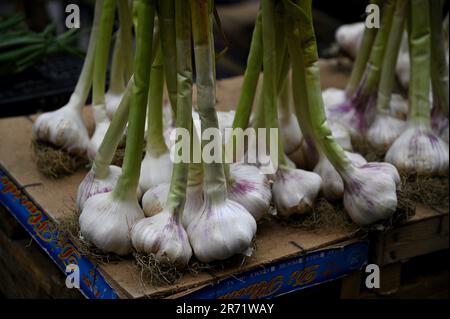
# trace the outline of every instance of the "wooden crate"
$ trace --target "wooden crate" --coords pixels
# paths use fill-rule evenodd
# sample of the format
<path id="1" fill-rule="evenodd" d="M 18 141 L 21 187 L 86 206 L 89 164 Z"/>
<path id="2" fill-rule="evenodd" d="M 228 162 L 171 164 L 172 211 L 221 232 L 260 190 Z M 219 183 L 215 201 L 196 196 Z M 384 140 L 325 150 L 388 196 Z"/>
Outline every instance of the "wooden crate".
<path id="1" fill-rule="evenodd" d="M 382 232 L 375 232 L 370 235 L 370 248 L 369 263 L 375 264 L 380 267 L 380 288 L 370 290 L 365 287 L 365 273 L 361 271 L 356 272 L 344 279 L 341 294 L 341 298 L 398 298 L 443 297 L 448 296 L 448 262 L 446 258 L 437 253 L 438 258 L 435 258 L 436 252 L 442 252 L 447 256 L 449 245 L 449 216 L 447 210 L 432 210 L 418 204 L 414 217 L 392 229 Z M 423 260 L 421 266 L 416 266 L 419 260 Z M 404 274 L 407 269 L 408 275 Z M 443 263 L 447 267 L 442 267 Z"/>

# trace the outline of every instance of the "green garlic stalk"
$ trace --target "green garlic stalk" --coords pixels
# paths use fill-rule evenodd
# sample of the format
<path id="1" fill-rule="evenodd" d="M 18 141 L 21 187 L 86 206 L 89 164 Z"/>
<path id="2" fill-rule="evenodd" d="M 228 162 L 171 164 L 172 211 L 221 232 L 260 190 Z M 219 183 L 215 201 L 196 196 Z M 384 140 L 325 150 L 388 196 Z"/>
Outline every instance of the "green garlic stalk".
<path id="1" fill-rule="evenodd" d="M 385 160 L 395 165 L 399 170 L 427 175 L 448 174 L 449 146 L 432 131 L 431 126 L 430 103 L 429 99 L 430 91 L 431 53 L 430 0 L 412 0 L 410 7 L 410 20 L 408 25 L 411 68 L 411 79 L 409 89 L 409 103 L 410 107 L 407 122 L 407 127 L 391 146 L 386 155 Z"/>
<path id="2" fill-rule="evenodd" d="M 186 265 L 192 256 L 192 252 L 186 232 L 181 222 L 186 199 L 186 193 L 188 174 L 188 163 L 174 163 L 171 184 L 166 204 L 162 212 L 151 217 L 146 218 L 137 223 L 132 230 L 132 239 L 133 245 L 137 251 L 152 254 L 157 258 L 167 260 L 175 264 Z M 192 115 L 192 77 L 191 54 L 191 32 L 189 2 L 184 0 L 175 0 L 175 16 L 177 67 L 177 104 L 176 122 L 177 128 L 191 131 Z"/>
<path id="3" fill-rule="evenodd" d="M 190 242 L 197 258 L 201 261 L 206 262 L 225 259 L 235 254 L 245 252 L 249 247 L 256 230 L 256 222 L 250 213 L 241 205 L 234 201 L 227 198 L 227 188 L 224 170 L 221 160 L 223 158 L 220 153 L 219 162 L 204 163 L 204 202 L 199 214 L 189 225 L 187 230 Z M 197 99 L 202 133 L 209 131 L 219 132 L 217 116 L 215 109 L 215 59 L 211 17 L 214 5 L 213 1 L 205 0 L 190 0 L 196 69 Z M 214 151 L 222 151 L 221 140 L 215 139 Z M 202 151 L 205 150 L 206 141 L 202 139 Z"/>
<path id="4" fill-rule="evenodd" d="M 119 104 L 125 90 L 126 84 L 129 80 L 133 71 L 133 38 L 132 31 L 133 25 L 132 21 L 130 4 L 126 1 L 117 1 L 119 21 L 120 23 L 117 37 L 114 45 L 110 75 L 110 82 L 108 90 L 105 96 L 106 110 L 109 117 L 112 118 Z"/>
<path id="5" fill-rule="evenodd" d="M 402 132 L 405 126 L 405 122 L 396 118 L 395 116 L 391 115 L 391 102 L 392 92 L 395 85 L 396 76 L 395 71 L 403 35 L 408 4 L 408 0 L 396 0 L 396 5 L 391 27 L 387 43 L 385 56 L 382 64 L 380 78 L 380 83 L 378 91 L 376 109 L 377 113 L 374 120 L 366 134 L 368 142 L 374 147 L 382 151 L 386 151 L 395 140 Z"/>
<path id="6" fill-rule="evenodd" d="M 355 94 L 358 87 L 365 72 L 367 63 L 368 63 L 378 30 L 377 28 L 369 28 L 365 27 L 364 31 L 360 46 L 352 71 L 349 81 L 346 88 L 347 97 L 351 97 Z M 382 6 L 384 0 L 371 0 L 370 3 L 378 6 Z"/>
<path id="7" fill-rule="evenodd" d="M 140 162 L 142 151 L 142 146 L 144 141 L 145 119 L 150 80 L 151 62 L 153 39 L 153 35 L 155 11 L 153 0 L 140 0 L 137 4 L 142 7 L 145 14 L 138 12 L 138 32 L 141 36 L 137 41 L 135 59 L 135 68 L 133 92 L 129 117 L 129 122 L 126 141 L 126 146 L 122 172 L 117 185 L 113 192 L 113 196 L 121 199 L 136 198 L 136 190 L 138 185 L 140 169 Z"/>
<path id="8" fill-rule="evenodd" d="M 116 0 L 104 0 L 102 14 L 98 33 L 98 37 L 95 49 L 95 57 L 93 83 L 92 94 L 93 114 L 95 125 L 95 130 L 88 145 L 87 151 L 88 157 L 92 160 L 94 159 L 103 138 L 109 125 L 109 119 L 106 112 L 105 99 L 105 90 L 106 74 L 108 62 L 115 16 L 116 4 Z"/>
<path id="9" fill-rule="evenodd" d="M 158 0 L 158 15 L 161 37 L 161 43 L 163 55 L 165 76 L 166 76 L 166 81 L 169 98 L 174 114 L 176 114 L 177 104 L 177 67 L 176 44 L 175 15 L 175 0 Z"/>
<path id="10" fill-rule="evenodd" d="M 289 38 L 288 44 L 291 55 L 291 59 L 293 66 L 293 84 L 294 100 L 296 104 L 301 103 L 297 90 L 306 94 L 306 112 L 300 115 L 307 118 L 308 125 L 301 126 L 303 132 L 307 132 L 313 139 L 316 147 L 325 155 L 342 178 L 344 182 L 344 205 L 347 211 L 354 221 L 359 224 L 369 224 L 388 217 L 394 213 L 397 205 L 396 188 L 400 180 L 398 173 L 392 165 L 384 163 L 370 163 L 357 167 L 353 165 L 344 152 L 341 146 L 335 141 L 329 128 L 325 114 L 321 92 L 320 77 L 317 48 L 312 18 L 311 0 L 301 1 L 283 0 L 285 13 L 289 18 L 289 27 L 287 31 Z"/>
<path id="11" fill-rule="evenodd" d="M 141 173 L 139 182 L 140 188 L 143 193 L 151 188 L 164 183 L 169 183 L 172 171 L 172 161 L 163 134 L 163 103 L 164 77 L 163 58 L 160 42 L 154 42 L 157 43 L 157 51 L 155 60 L 152 66 L 148 101 L 147 128 L 147 140 L 145 156 L 141 164 Z"/>
<path id="12" fill-rule="evenodd" d="M 358 138 L 367 131 L 374 118 L 376 109 L 375 107 L 376 97 L 380 79 L 381 67 L 385 53 L 388 36 L 391 29 L 392 20 L 395 7 L 395 0 L 386 0 L 382 9 L 381 24 L 380 29 L 377 33 L 375 41 L 371 51 L 369 60 L 357 90 L 353 96 L 347 101 L 328 110 L 330 118 L 339 122 L 348 128 L 353 137 Z"/>
<path id="13" fill-rule="evenodd" d="M 113 191 L 92 196 L 86 201 L 80 216 L 80 227 L 82 236 L 87 240 L 94 243 L 97 247 L 105 251 L 123 255 L 130 253 L 132 248 L 130 234 L 130 230 L 144 215 L 137 198 L 137 191 L 140 169 L 140 163 L 144 138 L 146 110 L 150 78 L 155 10 L 154 0 L 136 0 L 135 3 L 138 20 L 136 34 L 136 49 L 134 70 L 135 70 L 129 115 L 129 122 L 126 141 L 126 146 L 122 172 Z"/>

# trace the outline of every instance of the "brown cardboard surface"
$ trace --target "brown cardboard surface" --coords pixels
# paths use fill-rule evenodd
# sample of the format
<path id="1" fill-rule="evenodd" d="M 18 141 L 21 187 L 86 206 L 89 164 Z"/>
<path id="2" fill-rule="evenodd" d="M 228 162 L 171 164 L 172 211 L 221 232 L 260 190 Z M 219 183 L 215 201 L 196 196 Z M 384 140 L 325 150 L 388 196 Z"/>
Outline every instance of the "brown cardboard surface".
<path id="1" fill-rule="evenodd" d="M 203 272 L 196 275 L 187 274 L 178 282 L 174 285 L 169 287 L 153 287 L 143 282 L 138 268 L 133 264 L 132 259 L 128 260 L 101 265 L 100 268 L 106 279 L 122 297 L 137 298 L 145 296 L 167 296 L 177 293 L 183 294 L 185 290 L 192 290 L 219 279 L 252 268 L 263 267 L 270 263 L 301 252 L 299 245 L 306 251 L 318 249 L 346 241 L 351 235 L 339 231 L 323 233 L 309 232 L 279 224 L 271 220 L 266 220 L 258 226 L 258 231 L 256 239 L 257 250 L 248 260 L 244 267 L 212 272 Z M 32 121 L 35 116 L 4 119 L 0 121 L 0 162 L 17 181 L 23 186 L 33 184 L 26 190 L 35 200 L 54 220 L 59 221 L 70 214 L 74 214 L 75 200 L 78 185 L 88 170 L 80 170 L 76 174 L 56 180 L 50 180 L 39 173 L 33 160 L 31 148 L 31 131 Z M 217 93 L 218 109 L 233 109 L 239 96 L 242 77 L 220 81 L 217 85 Z M 347 75 L 342 72 L 342 66 L 333 61 L 326 62 L 322 61 L 322 87 L 329 87 L 333 83 L 342 88 L 346 83 Z M 86 107 L 84 114 L 88 126 L 92 127 L 90 109 Z"/>

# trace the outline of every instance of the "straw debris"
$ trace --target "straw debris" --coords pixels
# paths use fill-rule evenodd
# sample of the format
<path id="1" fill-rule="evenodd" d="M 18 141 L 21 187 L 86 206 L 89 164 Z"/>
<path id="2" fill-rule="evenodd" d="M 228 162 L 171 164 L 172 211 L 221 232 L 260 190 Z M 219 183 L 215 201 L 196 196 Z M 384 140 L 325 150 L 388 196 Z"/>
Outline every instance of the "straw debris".
<path id="1" fill-rule="evenodd" d="M 46 142 L 38 141 L 33 140 L 31 146 L 38 170 L 44 175 L 51 178 L 56 179 L 72 174 L 82 167 L 85 167 L 88 163 L 87 158 L 76 154 L 72 154 L 61 148 L 58 148 L 51 144 Z"/>

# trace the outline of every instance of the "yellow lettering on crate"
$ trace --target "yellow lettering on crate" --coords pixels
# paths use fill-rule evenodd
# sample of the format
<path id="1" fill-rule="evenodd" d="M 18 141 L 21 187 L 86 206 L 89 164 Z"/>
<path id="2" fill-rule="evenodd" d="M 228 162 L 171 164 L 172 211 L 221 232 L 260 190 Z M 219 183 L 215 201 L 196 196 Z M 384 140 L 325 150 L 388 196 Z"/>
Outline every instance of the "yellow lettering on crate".
<path id="1" fill-rule="evenodd" d="M 311 282 L 317 277 L 317 273 L 316 269 L 317 269 L 321 266 L 319 265 L 312 265 L 301 270 L 293 272 L 289 281 L 288 284 L 294 287 L 303 285 L 307 284 Z"/>
<path id="2" fill-rule="evenodd" d="M 250 299 L 255 299 L 264 297 L 269 296 L 273 294 L 282 287 L 283 280 L 283 276 L 279 276 L 272 278 L 269 282 L 265 281 L 262 281 L 240 289 L 236 291 L 225 294 L 217 299 L 237 299 L 247 295 Z"/>

